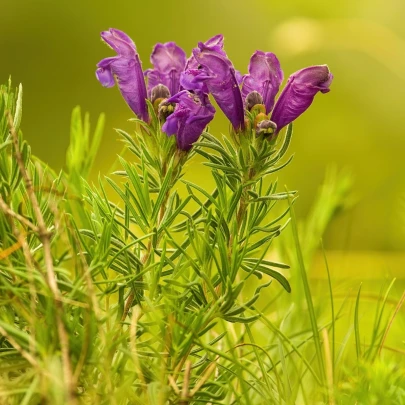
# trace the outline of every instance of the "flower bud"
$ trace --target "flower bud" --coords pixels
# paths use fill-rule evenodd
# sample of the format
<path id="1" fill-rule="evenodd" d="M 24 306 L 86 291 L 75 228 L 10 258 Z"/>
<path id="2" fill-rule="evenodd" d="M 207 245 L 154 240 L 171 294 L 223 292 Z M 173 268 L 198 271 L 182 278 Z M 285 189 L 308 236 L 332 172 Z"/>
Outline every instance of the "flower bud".
<path id="1" fill-rule="evenodd" d="M 154 104 L 157 99 L 163 99 L 161 100 L 168 98 L 170 95 L 169 88 L 162 84 L 160 84 L 152 88 L 151 93 L 151 103 Z"/>
<path id="2" fill-rule="evenodd" d="M 277 125 L 273 122 L 269 120 L 262 120 L 257 124 L 256 129 L 256 133 L 258 136 L 262 134 L 266 137 L 270 137 L 271 138 L 274 133 L 275 133 L 277 129 Z"/>
<path id="3" fill-rule="evenodd" d="M 250 111 L 253 114 L 262 115 L 266 115 L 267 118 L 265 106 L 264 104 L 257 104 L 253 106 Z"/>
<path id="4" fill-rule="evenodd" d="M 269 119 L 268 115 L 262 112 L 260 112 L 255 116 L 254 121 L 254 127 L 257 127 L 258 123 L 262 121 L 267 120 Z"/>
<path id="5" fill-rule="evenodd" d="M 160 98 L 155 100 L 154 107 L 155 103 L 159 103 L 158 106 L 157 110 L 158 114 L 158 118 L 162 120 L 163 119 L 167 119 L 167 117 L 173 113 L 176 105 L 175 103 L 165 101 L 166 99 L 167 98 L 163 99 Z"/>
<path id="6" fill-rule="evenodd" d="M 249 112 L 255 105 L 262 105 L 263 103 L 263 99 L 261 95 L 256 91 L 251 91 L 246 97 L 245 102 L 246 108 Z"/>

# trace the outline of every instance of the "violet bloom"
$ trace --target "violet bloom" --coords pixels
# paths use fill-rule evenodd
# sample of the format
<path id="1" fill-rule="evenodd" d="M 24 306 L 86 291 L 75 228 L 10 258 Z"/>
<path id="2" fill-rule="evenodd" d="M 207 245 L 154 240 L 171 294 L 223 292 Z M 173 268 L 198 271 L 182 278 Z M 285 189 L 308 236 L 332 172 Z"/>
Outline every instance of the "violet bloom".
<path id="1" fill-rule="evenodd" d="M 220 45 L 216 44 L 214 45 L 199 43 L 197 48 L 193 50 L 193 56 L 201 68 L 196 74 L 195 79 L 191 84 L 196 83 L 195 87 L 190 88 L 190 90 L 198 89 L 197 83 L 203 83 L 215 99 L 221 109 L 231 122 L 235 130 L 244 130 L 244 114 L 243 103 L 238 80 L 238 75 L 230 61 Z"/>
<path id="2" fill-rule="evenodd" d="M 248 69 L 250 73 L 242 77 L 242 97 L 245 102 L 251 92 L 257 92 L 262 98 L 262 104 L 264 104 L 266 108 L 266 113 L 268 113 L 272 110 L 275 101 L 275 97 L 278 92 L 283 79 L 283 72 L 281 69 L 280 64 L 276 56 L 272 53 L 267 53 L 260 51 L 256 51 L 251 57 Z"/>
<path id="3" fill-rule="evenodd" d="M 145 71 L 145 75 L 148 79 L 148 94 L 150 95 L 154 87 L 160 84 L 164 85 L 168 88 L 171 95 L 176 94 L 180 89 L 180 76 L 184 69 L 186 64 L 186 54 L 182 49 L 173 42 L 168 42 L 164 44 L 160 43 L 156 44 L 151 55 L 151 62 L 155 69 L 149 69 Z"/>
<path id="4" fill-rule="evenodd" d="M 97 68 L 96 75 L 101 84 L 105 87 L 110 87 L 114 86 L 116 80 L 121 93 L 123 97 L 131 109 L 138 117 L 146 122 L 149 120 L 146 101 L 147 95 L 141 62 L 134 43 L 124 32 L 116 29 L 109 29 L 109 31 L 103 31 L 100 36 L 111 48 L 117 52 L 117 56 L 105 58 L 98 63 Z"/>
<path id="5" fill-rule="evenodd" d="M 207 94 L 201 93 L 196 94 L 183 90 L 165 101 L 165 103 L 175 103 L 177 104 L 173 113 L 167 117 L 166 123 L 162 126 L 162 131 L 169 136 L 176 134 L 177 145 L 179 149 L 186 151 L 190 150 L 192 146 L 198 139 L 208 124 L 213 118 L 215 113 L 215 109 L 210 103 Z"/>
<path id="6" fill-rule="evenodd" d="M 308 67 L 293 74 L 289 77 L 288 82 L 274 106 L 275 97 L 279 90 L 280 85 L 283 79 L 283 74 L 278 60 L 274 54 L 257 51 L 251 57 L 249 65 L 249 74 L 243 77 L 242 92 L 247 108 L 251 109 L 252 100 L 257 100 L 261 97 L 267 113 L 269 114 L 274 107 L 271 117 L 271 121 L 276 124 L 276 134 L 284 127 L 293 121 L 306 111 L 311 104 L 315 96 L 319 91 L 323 93 L 328 92 L 333 76 L 326 65 Z"/>
<path id="7" fill-rule="evenodd" d="M 333 79 L 333 75 L 331 74 L 327 65 L 319 65 L 305 68 L 293 73 L 289 78 L 287 84 L 279 97 L 272 113 L 271 120 L 277 124 L 277 133 L 284 127 L 293 121 L 309 108 L 312 103 L 315 96 L 318 92 L 325 93 L 330 91 L 329 87 Z"/>

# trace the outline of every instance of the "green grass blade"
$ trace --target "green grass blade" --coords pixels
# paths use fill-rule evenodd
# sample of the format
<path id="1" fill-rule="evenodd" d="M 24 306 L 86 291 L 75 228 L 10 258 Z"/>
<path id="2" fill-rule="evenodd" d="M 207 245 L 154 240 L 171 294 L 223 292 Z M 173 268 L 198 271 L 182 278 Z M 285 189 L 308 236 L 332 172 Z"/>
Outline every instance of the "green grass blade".
<path id="1" fill-rule="evenodd" d="M 302 252 L 299 239 L 296 218 L 294 208 L 291 203 L 291 199 L 289 197 L 290 214 L 291 220 L 291 224 L 295 246 L 299 267 L 300 274 L 304 290 L 309 313 L 312 331 L 313 332 L 314 342 L 317 360 L 322 383 L 324 383 L 325 379 L 325 372 L 322 349 L 319 336 L 317 321 L 313 302 L 310 288 L 307 276 Z M 286 189 L 287 193 L 289 191 Z"/>
<path id="2" fill-rule="evenodd" d="M 361 357 L 361 345 L 360 340 L 359 319 L 359 312 L 360 296 L 361 292 L 362 284 L 360 284 L 356 300 L 355 310 L 354 319 L 354 330 L 355 336 L 356 350 L 357 360 L 359 361 Z"/>

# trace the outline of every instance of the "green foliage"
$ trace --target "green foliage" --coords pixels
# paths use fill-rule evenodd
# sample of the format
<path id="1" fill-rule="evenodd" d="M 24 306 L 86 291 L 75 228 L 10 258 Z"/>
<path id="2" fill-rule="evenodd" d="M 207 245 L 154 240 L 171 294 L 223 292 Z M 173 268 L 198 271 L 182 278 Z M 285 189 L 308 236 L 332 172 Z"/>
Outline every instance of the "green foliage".
<path id="1" fill-rule="evenodd" d="M 87 178 L 93 165 L 96 156 L 100 145 L 104 128 L 105 118 L 104 114 L 101 114 L 97 122 L 93 137 L 90 140 L 90 118 L 88 113 L 85 114 L 83 122 L 80 107 L 75 107 L 72 113 L 70 135 L 70 145 L 68 150 L 66 159 L 67 171 L 70 176 L 70 184 L 75 184 L 80 192 L 81 178 Z"/>
<path id="2" fill-rule="evenodd" d="M 318 242 L 337 207 L 342 206 L 347 192 L 347 178 L 328 178 L 311 215 L 302 228 L 312 231 L 311 240 L 301 237 L 292 207 L 297 193 L 277 190 L 275 173 L 291 161 L 286 156 L 292 135 L 291 125 L 283 138 L 271 142 L 252 133 L 220 140 L 206 132 L 189 154 L 176 150 L 175 139 L 164 134 L 150 105 L 151 125 L 135 120 L 136 132 L 132 135 L 119 130 L 128 152 L 119 158 L 120 169 L 92 185 L 87 181 L 101 137 L 104 119 L 101 115 L 91 138 L 89 117 L 76 108 L 72 114 L 71 135 L 66 171 L 56 174 L 32 155 L 18 127 L 21 120 L 22 88 L 13 93 L 11 85 L 1 87 L 0 212 L 0 402 L 7 404 L 222 404 L 264 404 L 367 403 L 367 391 L 377 404 L 385 388 L 393 403 L 403 403 L 403 370 L 385 361 L 385 340 L 404 298 L 387 318 L 391 284 L 377 306 L 372 330 L 361 331 L 361 294 L 352 315 L 348 299 L 338 306 L 331 279 L 326 294 L 314 295 L 306 271 Z M 197 153 L 204 157 L 215 181 L 215 190 L 207 191 L 198 183 L 183 179 L 185 164 Z M 351 319 L 348 332 L 337 330 L 342 318 Z"/>
<path id="3" fill-rule="evenodd" d="M 405 371 L 403 365 L 385 361 L 377 360 L 371 368 L 369 363 L 359 363 L 359 368 L 358 373 L 354 374 L 350 370 L 345 370 L 345 379 L 341 384 L 338 391 L 338 397 L 339 401 L 342 405 L 357 404 L 375 405 L 380 404 L 401 405 L 405 403 L 405 381 L 404 377 Z"/>

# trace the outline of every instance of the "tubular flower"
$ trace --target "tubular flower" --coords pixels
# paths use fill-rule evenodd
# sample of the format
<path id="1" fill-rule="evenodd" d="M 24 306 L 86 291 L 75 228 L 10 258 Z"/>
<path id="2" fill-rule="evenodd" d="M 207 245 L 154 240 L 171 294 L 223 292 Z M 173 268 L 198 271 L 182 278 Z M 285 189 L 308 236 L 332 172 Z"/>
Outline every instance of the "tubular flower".
<path id="1" fill-rule="evenodd" d="M 243 77 L 242 92 L 246 109 L 250 111 L 256 104 L 264 104 L 267 115 L 271 113 L 271 122 L 276 125 L 272 129 L 275 135 L 284 127 L 300 116 L 311 104 L 315 96 L 319 92 L 326 93 L 330 91 L 329 87 L 332 81 L 333 77 L 326 65 L 312 66 L 301 70 L 291 75 L 285 87 L 274 106 L 275 98 L 283 79 L 283 74 L 278 60 L 274 54 L 257 51 L 252 55 L 249 65 L 249 74 Z M 258 133 L 262 132 L 262 128 L 263 124 L 257 128 Z"/>
<path id="2" fill-rule="evenodd" d="M 160 43 L 156 44 L 151 55 L 151 62 L 155 69 L 149 69 L 145 71 L 145 75 L 148 79 L 148 94 L 151 94 L 153 87 L 162 84 L 168 88 L 171 95 L 176 94 L 180 89 L 180 75 L 184 70 L 186 63 L 186 54 L 182 49 L 173 42 L 169 42 L 162 44 Z"/>
<path id="3" fill-rule="evenodd" d="M 276 56 L 272 53 L 267 53 L 260 51 L 256 51 L 251 57 L 248 69 L 250 73 L 242 77 L 242 97 L 246 104 L 246 100 L 252 92 L 257 92 L 262 98 L 262 104 L 265 105 L 267 114 L 271 111 L 274 105 L 276 95 L 283 80 L 283 72 L 281 69 L 280 64 Z M 247 105 L 245 106 L 249 109 Z"/>
<path id="4" fill-rule="evenodd" d="M 210 103 L 207 94 L 201 93 L 192 93 L 186 90 L 183 90 L 165 101 L 164 103 L 177 103 L 174 112 L 168 116 L 165 123 L 162 127 L 162 131 L 169 136 L 176 134 L 177 146 L 180 150 L 186 151 L 190 150 L 192 146 L 198 139 L 207 125 L 213 118 L 215 113 L 215 109 Z"/>
<path id="5" fill-rule="evenodd" d="M 140 118 L 146 122 L 149 120 L 146 101 L 147 95 L 145 83 L 143 75 L 141 62 L 134 43 L 125 33 L 116 29 L 111 29 L 100 34 L 102 38 L 113 50 L 117 52 L 117 56 L 106 58 L 100 61 L 97 66 L 96 74 L 97 78 L 104 87 L 113 87 L 116 81 L 123 97 L 133 112 Z"/>
<path id="6" fill-rule="evenodd" d="M 290 76 L 286 85 L 278 99 L 272 113 L 271 119 L 277 126 L 277 132 L 290 123 L 306 111 L 313 101 L 315 96 L 318 92 L 325 93 L 330 91 L 329 87 L 333 79 L 333 77 L 327 65 L 319 65 L 305 68 L 296 72 Z"/>
<path id="7" fill-rule="evenodd" d="M 244 113 L 242 97 L 239 86 L 238 75 L 226 54 L 219 45 L 212 46 L 201 43 L 199 43 L 197 48 L 193 50 L 193 54 L 196 60 L 201 67 L 201 73 L 195 77 L 195 82 L 202 81 L 213 96 L 221 109 L 231 122 L 235 130 L 244 130 Z"/>

